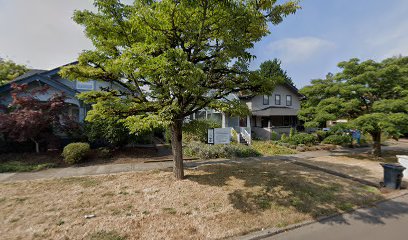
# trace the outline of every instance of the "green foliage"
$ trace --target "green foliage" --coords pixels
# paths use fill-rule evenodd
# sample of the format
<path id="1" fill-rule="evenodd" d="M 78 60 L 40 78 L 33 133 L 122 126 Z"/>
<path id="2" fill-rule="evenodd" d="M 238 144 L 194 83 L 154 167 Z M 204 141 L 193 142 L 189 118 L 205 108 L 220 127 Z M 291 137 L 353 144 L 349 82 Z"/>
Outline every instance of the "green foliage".
<path id="1" fill-rule="evenodd" d="M 271 140 L 275 140 L 273 141 L 279 140 L 279 134 L 275 131 L 271 131 Z"/>
<path id="2" fill-rule="evenodd" d="M 322 141 L 322 143 L 327 144 L 341 145 L 350 144 L 352 143 L 352 137 L 348 135 L 331 135 L 327 137 Z"/>
<path id="3" fill-rule="evenodd" d="M 408 57 L 392 57 L 379 62 L 369 60 L 362 62 L 358 59 L 353 59 L 337 64 L 342 71 L 334 75 L 329 73 L 325 79 L 312 80 L 312 85 L 305 87 L 299 91 L 306 96 L 306 100 L 302 104 L 302 109 L 299 113 L 299 119 L 305 121 L 306 125 L 323 126 L 327 120 L 350 119 L 350 124 L 359 129 L 378 137 L 382 132 L 386 132 L 392 136 L 397 138 L 404 134 L 408 133 L 408 123 L 407 125 L 408 113 L 407 105 L 408 99 Z M 377 143 L 375 153 L 380 155 L 380 147 Z M 375 141 L 379 142 L 380 138 Z"/>
<path id="4" fill-rule="evenodd" d="M 239 144 L 219 145 L 214 145 L 206 144 L 198 142 L 188 142 L 184 147 L 184 153 L 186 156 L 197 157 L 201 159 L 229 158 L 240 157 L 247 157 L 262 156 L 259 152 L 249 146 Z"/>
<path id="5" fill-rule="evenodd" d="M 279 145 L 271 141 L 253 141 L 251 147 L 253 148 L 260 153 L 265 156 L 280 155 L 292 154 L 296 153 L 296 151 L 291 149 L 284 146 Z"/>
<path id="6" fill-rule="evenodd" d="M 296 130 L 294 128 L 290 128 L 289 138 L 291 138 L 296 134 Z"/>
<path id="7" fill-rule="evenodd" d="M 0 86 L 5 84 L 10 81 L 14 79 L 28 71 L 28 69 L 23 65 L 19 65 L 10 60 L 5 60 L 0 58 Z"/>
<path id="8" fill-rule="evenodd" d="M 65 162 L 69 164 L 75 164 L 80 162 L 83 161 L 90 150 L 90 145 L 87 143 L 78 142 L 76 143 L 71 143 L 64 147 L 62 154 L 63 157 Z"/>
<path id="9" fill-rule="evenodd" d="M 9 161 L 7 162 L 0 162 L 0 173 L 7 172 L 24 172 L 37 171 L 54 167 L 57 165 L 53 163 L 28 163 L 20 161 Z"/>
<path id="10" fill-rule="evenodd" d="M 317 142 L 317 138 L 315 135 L 306 133 L 298 133 L 290 137 L 288 142 L 291 144 L 296 145 L 303 144 L 308 145 L 312 145 L 316 143 Z"/>
<path id="11" fill-rule="evenodd" d="M 207 140 L 207 133 L 209 128 L 220 128 L 221 126 L 222 125 L 213 120 L 207 119 L 209 120 L 203 119 L 196 119 L 198 120 L 193 120 L 183 125 L 183 140 L 184 142 L 197 141 L 204 142 L 204 144 Z"/>
<path id="12" fill-rule="evenodd" d="M 222 104 L 230 101 L 225 98 L 230 94 L 245 91 L 254 95 L 272 92 L 276 84 L 275 80 L 260 76 L 259 71 L 249 71 L 249 63 L 254 57 L 250 51 L 254 44 L 269 34 L 268 23 L 279 24 L 287 15 L 295 13 L 299 8 L 297 0 L 278 3 L 274 0 L 254 1 L 228 1 L 212 0 L 206 1 L 172 0 L 136 1 L 128 5 L 116 0 L 95 0 L 94 4 L 96 11 L 75 11 L 73 18 L 75 22 L 83 26 L 87 37 L 92 41 L 95 49 L 82 52 L 78 59 L 78 64 L 64 67 L 60 72 L 63 77 L 74 80 L 99 80 L 120 86 L 123 90 L 111 94 L 94 94 L 94 102 L 114 105 L 110 108 L 105 107 L 99 114 L 114 114 L 122 119 L 125 125 L 133 133 L 149 130 L 158 126 L 170 126 L 178 137 L 181 133 L 180 126 L 184 118 L 199 110 L 209 106 L 220 105 L 221 109 L 228 105 L 233 106 L 237 104 Z M 177 142 L 173 143 L 174 151 L 181 152 L 180 139 L 176 138 Z M 182 154 L 176 154 L 179 162 Z M 111 100 L 106 101 L 107 95 Z"/>
<path id="13" fill-rule="evenodd" d="M 282 132 L 280 141 L 283 142 L 287 143 L 289 140 L 288 136 L 284 133 L 283 134 Z"/>
<path id="14" fill-rule="evenodd" d="M 319 142 L 323 141 L 326 137 L 330 136 L 332 134 L 328 131 L 325 131 L 319 130 L 315 132 L 316 135 Z"/>
<path id="15" fill-rule="evenodd" d="M 292 79 L 287 75 L 287 71 L 283 70 L 281 66 L 281 62 L 279 59 L 275 58 L 276 59 L 266 61 L 260 64 L 260 75 L 265 78 L 269 78 L 273 79 L 278 83 L 285 83 L 285 82 L 291 85 L 294 85 Z"/>
<path id="16" fill-rule="evenodd" d="M 113 155 L 112 149 L 105 147 L 101 147 L 97 149 L 97 154 L 98 158 L 102 158 L 104 159 L 112 157 Z"/>

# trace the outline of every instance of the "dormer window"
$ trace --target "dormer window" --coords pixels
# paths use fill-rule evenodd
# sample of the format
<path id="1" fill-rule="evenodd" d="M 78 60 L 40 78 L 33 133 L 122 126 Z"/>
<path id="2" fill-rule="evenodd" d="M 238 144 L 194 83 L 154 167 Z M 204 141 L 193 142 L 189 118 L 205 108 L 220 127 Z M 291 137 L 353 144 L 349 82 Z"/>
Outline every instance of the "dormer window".
<path id="1" fill-rule="evenodd" d="M 279 94 L 275 94 L 275 105 L 281 105 L 281 95 Z"/>
<path id="2" fill-rule="evenodd" d="M 76 89 L 81 90 L 94 90 L 94 81 L 83 81 L 85 82 L 80 81 L 76 81 Z"/>
<path id="3" fill-rule="evenodd" d="M 263 95 L 263 105 L 269 105 L 269 96 L 267 95 Z"/>
<path id="4" fill-rule="evenodd" d="M 286 95 L 286 106 L 292 106 L 292 96 L 290 95 Z"/>

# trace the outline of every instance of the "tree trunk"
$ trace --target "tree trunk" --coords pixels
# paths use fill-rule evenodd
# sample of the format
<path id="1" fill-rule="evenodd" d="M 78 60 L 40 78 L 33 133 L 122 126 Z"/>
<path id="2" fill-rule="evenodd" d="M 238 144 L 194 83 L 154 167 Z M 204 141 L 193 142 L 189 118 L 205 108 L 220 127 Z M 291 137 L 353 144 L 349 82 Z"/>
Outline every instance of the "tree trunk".
<path id="1" fill-rule="evenodd" d="M 375 156 L 380 157 L 381 155 L 381 132 L 377 132 L 375 133 L 371 133 L 371 135 L 373 139 L 373 145 L 372 154 Z"/>
<path id="2" fill-rule="evenodd" d="M 172 129 L 172 145 L 173 161 L 174 165 L 173 168 L 173 172 L 175 175 L 176 179 L 180 179 L 178 180 L 184 179 L 184 169 L 183 162 L 182 141 L 182 125 L 183 121 L 180 119 L 176 119 L 173 123 L 171 127 Z"/>

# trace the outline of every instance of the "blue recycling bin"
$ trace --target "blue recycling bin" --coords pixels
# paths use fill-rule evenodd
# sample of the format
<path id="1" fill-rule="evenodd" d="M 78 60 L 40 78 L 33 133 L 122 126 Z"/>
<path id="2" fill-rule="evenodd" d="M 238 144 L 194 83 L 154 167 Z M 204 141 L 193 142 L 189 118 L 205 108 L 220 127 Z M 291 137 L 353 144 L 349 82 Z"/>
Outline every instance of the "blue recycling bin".
<path id="1" fill-rule="evenodd" d="M 401 187 L 402 180 L 403 176 L 403 172 L 406 168 L 400 165 L 396 164 L 385 163 L 381 163 L 382 168 L 383 166 L 384 172 L 384 186 L 388 188 L 395 189 L 400 189 Z"/>

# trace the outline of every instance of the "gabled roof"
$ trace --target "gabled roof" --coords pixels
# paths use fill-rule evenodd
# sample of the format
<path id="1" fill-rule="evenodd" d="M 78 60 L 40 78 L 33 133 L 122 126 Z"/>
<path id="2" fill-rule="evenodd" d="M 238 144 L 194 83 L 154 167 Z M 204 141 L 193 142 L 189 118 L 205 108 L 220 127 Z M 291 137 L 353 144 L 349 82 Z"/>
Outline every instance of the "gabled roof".
<path id="1" fill-rule="evenodd" d="M 290 83 L 286 82 L 282 84 L 279 84 L 287 88 L 297 95 L 298 97 L 302 99 L 306 97 L 300 93 L 299 94 L 299 90 L 293 85 Z M 256 96 L 246 95 L 242 95 L 238 97 L 243 100 L 249 100 L 253 98 L 254 97 Z"/>
<path id="2" fill-rule="evenodd" d="M 0 93 L 9 91 L 11 90 L 11 86 L 13 83 L 20 84 L 29 84 L 27 83 L 38 81 L 48 85 L 54 88 L 64 92 L 68 95 L 70 96 L 74 96 L 79 92 L 57 81 L 53 80 L 48 76 L 44 73 L 46 73 L 50 71 L 41 70 L 37 71 L 34 71 L 29 74 L 28 75 L 29 72 L 26 73 L 24 77 L 23 76 L 23 75 L 6 84 L 2 86 L 0 86 Z"/>
<path id="3" fill-rule="evenodd" d="M 47 71 L 48 70 L 34 69 L 30 69 L 30 70 L 18 77 L 12 80 L 11 82 L 13 82 L 29 77 L 34 75 L 38 73 L 42 73 Z"/>

